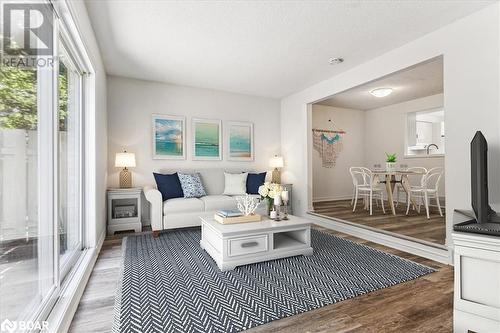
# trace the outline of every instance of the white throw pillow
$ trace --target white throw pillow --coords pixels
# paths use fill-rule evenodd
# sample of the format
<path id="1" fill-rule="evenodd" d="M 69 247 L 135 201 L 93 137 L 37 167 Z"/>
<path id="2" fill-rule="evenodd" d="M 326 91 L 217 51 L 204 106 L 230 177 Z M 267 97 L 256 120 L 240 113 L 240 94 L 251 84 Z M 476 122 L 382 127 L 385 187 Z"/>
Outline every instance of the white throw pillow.
<path id="1" fill-rule="evenodd" d="M 225 188 L 223 194 L 226 195 L 245 195 L 246 193 L 246 182 L 248 174 L 248 173 L 233 174 L 224 172 L 225 178 Z"/>

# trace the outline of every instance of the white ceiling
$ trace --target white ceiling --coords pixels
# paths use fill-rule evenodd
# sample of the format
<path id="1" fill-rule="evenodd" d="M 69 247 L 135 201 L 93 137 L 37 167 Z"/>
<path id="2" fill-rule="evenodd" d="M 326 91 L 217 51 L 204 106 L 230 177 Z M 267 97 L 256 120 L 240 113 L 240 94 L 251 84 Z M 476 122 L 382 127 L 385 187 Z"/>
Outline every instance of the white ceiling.
<path id="1" fill-rule="evenodd" d="M 427 96 L 438 94 L 443 92 L 443 57 L 438 58 L 422 63 L 389 75 L 342 92 L 316 104 L 318 104 L 351 109 L 364 110 L 374 109 L 411 100 Z M 370 91 L 377 88 L 392 88 L 393 92 L 389 95 L 385 97 L 376 97 L 370 94 Z"/>
<path id="2" fill-rule="evenodd" d="M 406 43 L 494 2 L 478 0 L 433 1 L 401 0 L 303 1 L 122 1 L 86 0 L 87 7 L 100 47 L 107 72 L 113 75 L 249 94 L 273 97 L 282 97 L 303 89 Z M 345 57 L 345 63 L 335 66 L 329 66 L 328 59 L 333 56 Z"/>

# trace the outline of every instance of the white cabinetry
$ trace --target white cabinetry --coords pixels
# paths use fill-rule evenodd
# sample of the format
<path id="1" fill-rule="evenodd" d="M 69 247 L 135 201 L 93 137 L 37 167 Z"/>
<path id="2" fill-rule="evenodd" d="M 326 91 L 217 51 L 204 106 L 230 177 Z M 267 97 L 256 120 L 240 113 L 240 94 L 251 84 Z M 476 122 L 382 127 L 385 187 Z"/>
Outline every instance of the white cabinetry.
<path id="1" fill-rule="evenodd" d="M 454 250 L 455 277 L 454 288 L 454 333 L 466 333 L 470 331 L 480 333 L 500 333 L 500 237 L 458 232 L 453 232 Z"/>

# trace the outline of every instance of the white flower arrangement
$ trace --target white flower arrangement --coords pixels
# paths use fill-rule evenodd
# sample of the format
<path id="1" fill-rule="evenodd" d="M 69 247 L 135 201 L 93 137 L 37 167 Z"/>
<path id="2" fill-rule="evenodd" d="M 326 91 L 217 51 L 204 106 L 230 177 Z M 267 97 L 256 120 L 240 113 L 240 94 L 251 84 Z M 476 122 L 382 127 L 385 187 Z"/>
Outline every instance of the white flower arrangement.
<path id="1" fill-rule="evenodd" d="M 273 205 L 275 196 L 280 195 L 283 190 L 283 188 L 278 184 L 267 182 L 264 183 L 264 184 L 260 186 L 258 192 L 261 197 L 263 200 L 267 200 L 268 204 L 268 207 L 271 207 Z"/>

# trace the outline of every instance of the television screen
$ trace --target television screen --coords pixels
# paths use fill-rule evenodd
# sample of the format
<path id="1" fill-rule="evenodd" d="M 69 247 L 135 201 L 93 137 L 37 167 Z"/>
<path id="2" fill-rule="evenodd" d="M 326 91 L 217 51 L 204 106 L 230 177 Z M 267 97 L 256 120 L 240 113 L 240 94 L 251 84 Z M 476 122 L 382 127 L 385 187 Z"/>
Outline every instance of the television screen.
<path id="1" fill-rule="evenodd" d="M 471 192 L 472 206 L 478 223 L 485 223 L 489 221 L 489 217 L 492 212 L 492 210 L 489 205 L 488 196 L 487 153 L 488 149 L 486 139 L 480 131 L 477 131 L 471 143 Z"/>

